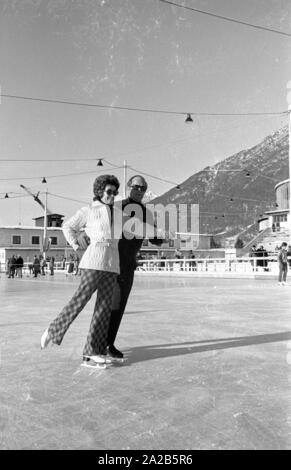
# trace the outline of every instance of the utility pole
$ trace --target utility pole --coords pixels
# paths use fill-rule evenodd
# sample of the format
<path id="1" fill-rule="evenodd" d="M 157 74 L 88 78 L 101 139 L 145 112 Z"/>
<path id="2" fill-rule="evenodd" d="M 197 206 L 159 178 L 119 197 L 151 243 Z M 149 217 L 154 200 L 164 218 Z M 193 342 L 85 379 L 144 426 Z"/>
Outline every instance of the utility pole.
<path id="1" fill-rule="evenodd" d="M 125 200 L 126 196 L 126 192 L 127 176 L 127 162 L 128 161 L 124 160 L 124 178 L 123 193 L 123 197 Z"/>
<path id="2" fill-rule="evenodd" d="M 287 94 L 288 110 L 288 117 L 289 137 L 289 211 L 288 215 L 289 221 L 288 226 L 289 224 L 289 243 L 291 246 L 291 79 L 287 84 L 287 89 L 289 90 Z"/>
<path id="3" fill-rule="evenodd" d="M 47 236 L 47 201 L 48 191 L 46 187 L 45 195 L 45 199 L 44 214 L 44 224 L 43 243 L 43 255 L 44 261 L 46 258 L 46 252 L 48 247 Z"/>

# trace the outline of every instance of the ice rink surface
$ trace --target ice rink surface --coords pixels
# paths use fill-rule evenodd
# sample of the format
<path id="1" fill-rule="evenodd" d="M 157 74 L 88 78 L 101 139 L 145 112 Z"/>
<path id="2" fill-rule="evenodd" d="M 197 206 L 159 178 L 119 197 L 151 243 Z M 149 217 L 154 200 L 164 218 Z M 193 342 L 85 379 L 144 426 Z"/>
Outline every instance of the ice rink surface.
<path id="1" fill-rule="evenodd" d="M 1 306 L 0 327 L 1 334 L 0 431 L 0 449 L 75 449 L 150 449 L 154 450 L 177 449 L 291 449 L 291 286 L 279 287 L 274 280 L 262 280 L 158 277 L 137 275 L 116 344 L 126 355 L 126 363 L 103 370 L 93 370 L 81 367 L 81 356 L 93 308 L 93 298 L 69 329 L 61 346 L 52 346 L 40 351 L 40 337 L 44 330 L 70 298 L 80 280 L 59 275 L 37 278 L 7 279 L 3 273 L 0 279 Z"/>

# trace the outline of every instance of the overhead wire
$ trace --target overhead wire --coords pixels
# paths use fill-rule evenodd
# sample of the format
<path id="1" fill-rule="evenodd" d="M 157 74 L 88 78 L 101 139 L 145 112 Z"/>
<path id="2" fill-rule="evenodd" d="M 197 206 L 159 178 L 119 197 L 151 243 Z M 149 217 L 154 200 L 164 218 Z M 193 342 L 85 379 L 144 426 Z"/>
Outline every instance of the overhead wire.
<path id="1" fill-rule="evenodd" d="M 291 33 L 286 32 L 267 27 L 260 25 L 258 25 L 244 21 L 218 14 L 195 8 L 185 5 L 179 4 L 175 2 L 167 0 L 158 0 L 159 2 L 180 8 L 190 11 L 205 15 L 218 19 L 239 24 L 242 25 L 261 30 L 282 35 L 286 37 L 291 37 Z"/>
<path id="2" fill-rule="evenodd" d="M 92 103 L 79 102 L 64 100 L 52 99 L 28 96 L 7 94 L 2 93 L 0 96 L 3 98 L 49 103 L 52 104 L 60 104 L 78 106 L 83 107 L 100 108 L 118 110 L 122 110 L 138 112 L 151 113 L 156 113 L 174 115 L 186 115 L 190 114 L 196 116 L 240 116 L 281 115 L 288 114 L 288 110 L 283 111 L 261 112 L 243 112 L 239 113 L 221 112 L 212 113 L 210 112 L 197 112 L 188 110 L 182 111 L 176 111 L 157 109 L 123 106 L 108 105 L 104 104 Z"/>
<path id="3" fill-rule="evenodd" d="M 64 196 L 59 195 L 49 192 L 48 191 L 48 195 L 58 198 L 59 198 L 75 202 L 86 204 L 88 204 L 88 201 L 79 200 L 71 198 Z"/>

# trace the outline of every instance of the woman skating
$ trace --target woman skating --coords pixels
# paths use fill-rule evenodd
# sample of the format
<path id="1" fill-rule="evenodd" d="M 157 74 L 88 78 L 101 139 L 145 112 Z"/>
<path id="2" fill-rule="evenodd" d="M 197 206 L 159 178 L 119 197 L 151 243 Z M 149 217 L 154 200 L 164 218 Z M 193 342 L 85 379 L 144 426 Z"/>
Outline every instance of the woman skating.
<path id="1" fill-rule="evenodd" d="M 76 252 L 80 248 L 77 238 L 83 228 L 90 239 L 90 244 L 86 250 L 80 262 L 81 278 L 79 287 L 69 302 L 44 332 L 41 339 L 41 349 L 45 348 L 50 342 L 60 345 L 67 330 L 73 321 L 82 310 L 90 299 L 93 293 L 97 290 L 97 297 L 89 331 L 83 352 L 83 359 L 99 364 L 104 364 L 111 361 L 106 357 L 107 337 L 113 292 L 119 270 L 118 238 L 112 239 L 112 223 L 116 209 L 113 207 L 114 197 L 118 194 L 119 182 L 114 175 L 103 175 L 96 178 L 93 188 L 94 197 L 91 205 L 81 209 L 63 225 L 63 231 L 66 238 Z"/>

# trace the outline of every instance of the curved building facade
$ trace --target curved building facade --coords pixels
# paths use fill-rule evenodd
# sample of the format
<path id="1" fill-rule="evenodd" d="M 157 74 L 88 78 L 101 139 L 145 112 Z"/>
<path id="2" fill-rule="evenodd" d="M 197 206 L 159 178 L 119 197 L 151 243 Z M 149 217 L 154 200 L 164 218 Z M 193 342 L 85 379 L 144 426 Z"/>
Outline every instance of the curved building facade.
<path id="1" fill-rule="evenodd" d="M 290 223 L 289 199 L 290 189 L 290 183 L 289 178 L 285 180 L 280 182 L 275 186 L 276 204 L 276 209 L 272 211 L 266 211 L 265 213 L 269 218 L 269 225 L 274 232 L 279 232 L 282 230 L 289 229 Z"/>
<path id="2" fill-rule="evenodd" d="M 289 179 L 283 181 L 279 183 L 275 186 L 276 200 L 276 202 L 278 210 L 288 210 L 289 208 L 289 200 L 290 188 Z"/>

